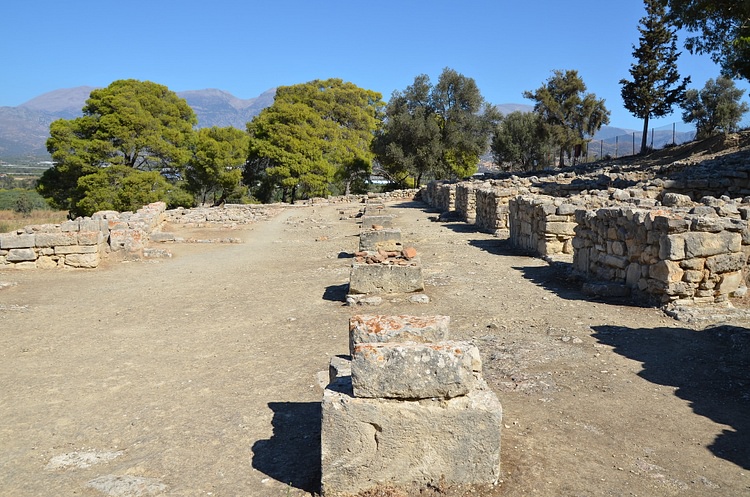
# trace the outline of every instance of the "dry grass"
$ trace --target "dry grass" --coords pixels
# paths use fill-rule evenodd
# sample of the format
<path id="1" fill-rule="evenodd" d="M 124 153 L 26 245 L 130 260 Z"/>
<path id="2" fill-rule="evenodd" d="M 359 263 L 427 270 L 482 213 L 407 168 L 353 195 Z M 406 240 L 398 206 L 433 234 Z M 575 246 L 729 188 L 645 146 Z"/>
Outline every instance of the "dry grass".
<path id="1" fill-rule="evenodd" d="M 57 224 L 67 220 L 67 211 L 62 211 L 40 210 L 32 211 L 29 215 L 25 215 L 9 210 L 0 210 L 0 233 L 5 233 L 19 229 L 29 225 L 42 224 Z"/>

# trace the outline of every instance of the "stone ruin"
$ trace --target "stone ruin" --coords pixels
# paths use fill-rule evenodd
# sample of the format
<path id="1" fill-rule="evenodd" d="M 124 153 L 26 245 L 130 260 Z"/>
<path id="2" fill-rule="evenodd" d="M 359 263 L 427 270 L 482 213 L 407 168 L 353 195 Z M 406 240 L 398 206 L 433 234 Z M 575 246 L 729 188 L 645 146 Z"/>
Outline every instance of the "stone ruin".
<path id="1" fill-rule="evenodd" d="M 632 296 L 652 303 L 685 306 L 729 304 L 730 298 L 743 296 L 747 292 L 750 249 L 750 153 L 740 152 L 698 163 L 677 163 L 649 168 L 637 166 L 600 166 L 594 169 L 583 167 L 549 173 L 545 176 L 511 176 L 501 179 L 455 183 L 432 182 L 421 190 L 421 199 L 442 212 L 451 207 L 444 201 L 455 193 L 454 209 L 457 218 L 475 225 L 477 230 L 507 236 L 512 246 L 521 251 L 556 262 L 568 262 L 572 273 L 585 281 L 584 290 L 591 294 L 609 296 Z"/>
<path id="2" fill-rule="evenodd" d="M 349 323 L 350 356 L 339 356 L 331 360 L 329 385 L 324 389 L 322 404 L 321 453 L 321 489 L 324 497 L 343 497 L 385 485 L 404 486 L 438 484 L 493 485 L 500 479 L 500 444 L 502 408 L 497 398 L 482 378 L 479 351 L 472 343 L 449 340 L 449 316 L 352 316 Z"/>
<path id="3" fill-rule="evenodd" d="M 414 247 L 403 247 L 401 237 L 401 230 L 393 228 L 394 217 L 386 212 L 384 204 L 378 201 L 371 201 L 366 204 L 361 220 L 360 244 L 350 271 L 349 294 L 347 300 L 356 304 L 373 295 L 388 294 L 404 294 L 422 291 L 424 287 L 421 262 Z"/>

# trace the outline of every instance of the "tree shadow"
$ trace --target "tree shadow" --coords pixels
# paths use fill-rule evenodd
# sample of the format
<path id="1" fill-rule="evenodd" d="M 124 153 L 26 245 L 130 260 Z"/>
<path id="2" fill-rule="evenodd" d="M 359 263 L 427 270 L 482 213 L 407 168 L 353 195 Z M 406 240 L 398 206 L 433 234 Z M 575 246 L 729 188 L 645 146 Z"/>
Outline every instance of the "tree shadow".
<path id="1" fill-rule="evenodd" d="M 327 301 L 342 302 L 346 302 L 346 297 L 348 293 L 349 289 L 349 283 L 345 283 L 337 285 L 331 285 L 326 288 L 323 295 L 323 299 Z"/>
<path id="2" fill-rule="evenodd" d="M 320 491 L 321 433 L 321 408 L 319 402 L 298 403 L 290 402 L 271 402 L 267 404 L 274 414 L 272 422 L 273 434 L 270 439 L 256 441 L 252 448 L 253 454 L 252 467 L 282 483 L 309 493 L 316 493 Z"/>
<path id="3" fill-rule="evenodd" d="M 676 396 L 689 402 L 694 413 L 731 427 L 722 431 L 708 447 L 716 456 L 736 464 L 745 469 L 750 469 L 750 371 L 750 329 L 724 325 L 700 331 L 670 328 L 636 329 L 614 326 L 597 326 L 593 336 L 602 343 L 613 346 L 616 353 L 643 363 L 643 370 L 637 375 L 653 383 L 676 387 Z"/>

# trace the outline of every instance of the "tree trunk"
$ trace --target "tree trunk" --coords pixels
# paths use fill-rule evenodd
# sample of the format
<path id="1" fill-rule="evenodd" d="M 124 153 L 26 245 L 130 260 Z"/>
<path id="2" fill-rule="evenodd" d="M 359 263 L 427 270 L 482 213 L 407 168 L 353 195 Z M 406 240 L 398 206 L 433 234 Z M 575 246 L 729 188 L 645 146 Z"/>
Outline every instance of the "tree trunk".
<path id="1" fill-rule="evenodd" d="M 649 117 L 650 116 L 646 115 L 644 122 L 641 145 L 640 154 L 645 154 L 647 150 L 648 127 L 649 123 Z"/>
<path id="2" fill-rule="evenodd" d="M 561 147 L 560 152 L 559 167 L 562 168 L 564 167 L 564 154 L 565 152 L 564 147 Z"/>

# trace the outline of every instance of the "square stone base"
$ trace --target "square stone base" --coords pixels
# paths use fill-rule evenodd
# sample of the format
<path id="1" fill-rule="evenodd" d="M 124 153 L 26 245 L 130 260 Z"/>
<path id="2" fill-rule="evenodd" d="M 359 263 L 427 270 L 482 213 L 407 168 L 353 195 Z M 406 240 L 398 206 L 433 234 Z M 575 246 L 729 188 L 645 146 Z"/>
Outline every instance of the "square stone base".
<path id="1" fill-rule="evenodd" d="M 355 294 L 410 293 L 424 290 L 424 283 L 421 264 L 416 260 L 411 260 L 408 265 L 368 264 L 353 264 L 350 274 L 350 281 L 349 294 Z"/>
<path id="2" fill-rule="evenodd" d="M 502 418 L 502 408 L 496 396 L 482 380 L 468 395 L 447 400 L 401 401 L 397 400 L 356 398 L 352 396 L 350 378 L 344 377 L 329 385 L 323 395 L 321 440 L 322 470 L 321 486 L 324 497 L 344 497 L 387 483 L 398 486 L 437 484 L 441 479 L 448 484 L 493 485 L 500 477 L 500 441 Z"/>

